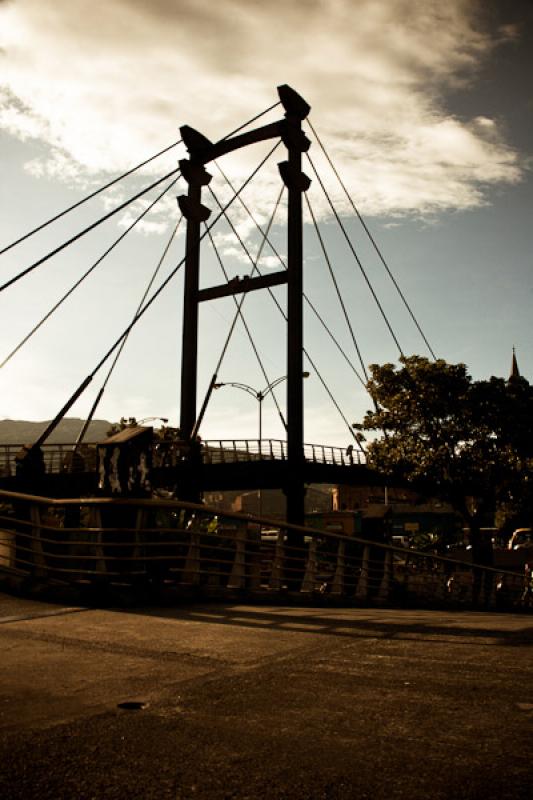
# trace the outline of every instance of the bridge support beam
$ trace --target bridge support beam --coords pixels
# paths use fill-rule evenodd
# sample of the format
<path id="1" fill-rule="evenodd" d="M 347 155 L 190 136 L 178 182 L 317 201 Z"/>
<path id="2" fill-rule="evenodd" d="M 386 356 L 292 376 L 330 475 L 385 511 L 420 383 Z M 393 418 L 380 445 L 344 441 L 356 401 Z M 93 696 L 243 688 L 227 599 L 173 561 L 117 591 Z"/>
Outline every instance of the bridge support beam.
<path id="1" fill-rule="evenodd" d="M 303 363 L 303 231 L 302 194 L 310 187 L 310 180 L 302 171 L 302 153 L 309 149 L 310 142 L 302 131 L 302 123 L 310 109 L 298 95 L 296 101 L 292 94 L 285 94 L 280 86 L 279 95 L 286 112 L 282 139 L 288 150 L 288 161 L 279 164 L 279 171 L 288 191 L 287 254 L 288 278 L 287 313 L 288 320 L 287 337 L 287 418 L 288 480 L 286 488 L 287 500 L 287 522 L 300 525 L 304 524 L 304 507 L 305 491 L 303 473 L 304 466 Z"/>
<path id="2" fill-rule="evenodd" d="M 310 187 L 310 179 L 301 171 L 302 154 L 310 148 L 310 142 L 303 132 L 302 123 L 310 111 L 310 107 L 303 98 L 287 85 L 278 86 L 279 97 L 285 112 L 285 119 L 213 144 L 202 134 L 186 125 L 180 129 L 191 158 L 180 162 L 182 173 L 189 185 L 188 195 L 178 197 L 179 206 L 187 221 L 182 352 L 180 427 L 182 439 L 191 443 L 189 462 L 191 476 L 199 472 L 198 455 L 193 439 L 198 428 L 197 411 L 197 364 L 198 306 L 200 301 L 259 288 L 268 283 L 268 279 L 250 280 L 244 286 L 239 283 L 199 291 L 200 242 L 200 225 L 208 219 L 210 211 L 201 204 L 201 187 L 211 180 L 203 165 L 221 155 L 259 141 L 280 136 L 288 151 L 288 160 L 278 165 L 282 179 L 288 189 L 287 276 L 288 291 L 287 310 L 287 433 L 288 443 L 287 518 L 290 523 L 303 524 L 304 519 L 303 386 L 303 276 L 302 193 Z M 179 494 L 184 499 L 194 500 L 190 489 L 185 488 Z M 276 282 L 283 283 L 283 276 L 276 276 Z"/>
<path id="3" fill-rule="evenodd" d="M 200 254 L 200 225 L 210 217 L 210 211 L 201 202 L 201 188 L 210 182 L 212 176 L 196 161 L 192 152 L 191 159 L 179 161 L 182 174 L 188 183 L 188 195 L 178 196 L 178 204 L 182 213 L 187 220 L 185 264 L 184 300 L 183 315 L 180 414 L 180 425 L 181 435 L 184 440 L 189 440 L 196 421 L 197 393 L 198 306 Z"/>

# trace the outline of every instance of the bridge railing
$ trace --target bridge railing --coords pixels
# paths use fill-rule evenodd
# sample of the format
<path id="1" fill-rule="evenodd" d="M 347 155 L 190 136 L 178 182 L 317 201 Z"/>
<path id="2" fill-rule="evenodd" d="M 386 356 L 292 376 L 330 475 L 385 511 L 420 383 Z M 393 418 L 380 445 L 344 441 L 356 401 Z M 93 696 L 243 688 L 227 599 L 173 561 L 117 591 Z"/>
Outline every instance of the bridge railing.
<path id="1" fill-rule="evenodd" d="M 49 473 L 94 471 L 96 467 L 96 451 L 97 445 L 93 443 L 84 443 L 77 449 L 76 454 L 73 454 L 74 443 L 60 443 L 48 444 L 44 443 L 41 447 L 44 461 L 45 471 Z M 0 444 L 0 477 L 8 477 L 16 474 L 16 463 L 17 457 L 24 448 L 24 444 Z"/>
<path id="2" fill-rule="evenodd" d="M 204 440 L 201 451 L 204 464 L 218 464 L 265 460 L 283 461 L 287 459 L 287 444 L 285 440 L 267 439 L 263 440 Z M 93 471 L 96 467 L 96 453 L 97 445 L 93 443 L 83 443 L 73 455 L 73 443 L 42 444 L 45 471 L 49 473 Z M 364 453 L 358 451 L 330 446 L 314 444 L 304 444 L 304 457 L 307 462 L 343 466 L 365 463 Z M 164 442 L 157 443 L 154 452 L 154 466 L 174 466 L 184 455 L 176 442 Z M 0 444 L 0 478 L 14 475 L 16 471 L 16 458 L 23 448 L 23 444 Z"/>
<path id="3" fill-rule="evenodd" d="M 203 442 L 203 457 L 204 463 L 232 463 L 245 461 L 266 460 L 287 460 L 287 444 L 285 440 L 268 439 L 266 440 L 207 440 Z M 364 454 L 360 451 L 337 447 L 314 444 L 304 444 L 304 457 L 307 462 L 345 466 L 365 463 Z"/>
<path id="4" fill-rule="evenodd" d="M 184 593 L 192 591 L 207 596 L 229 596 L 241 591 L 253 597 L 286 594 L 302 598 L 329 599 L 351 605 L 383 604 L 452 607 L 470 606 L 507 609 L 532 609 L 533 599 L 522 573 L 492 568 L 351 536 L 232 513 L 200 505 L 173 500 L 55 499 L 0 491 L 0 575 L 7 581 L 24 580 L 25 584 L 73 584 L 81 588 L 94 586 L 147 587 Z"/>

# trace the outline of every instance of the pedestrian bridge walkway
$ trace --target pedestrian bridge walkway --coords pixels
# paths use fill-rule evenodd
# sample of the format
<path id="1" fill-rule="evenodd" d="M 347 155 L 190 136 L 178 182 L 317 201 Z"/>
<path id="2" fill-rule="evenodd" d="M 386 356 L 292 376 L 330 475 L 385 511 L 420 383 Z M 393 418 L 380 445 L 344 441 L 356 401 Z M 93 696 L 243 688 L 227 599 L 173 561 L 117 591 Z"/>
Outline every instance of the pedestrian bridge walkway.
<path id="1" fill-rule="evenodd" d="M 236 464 L 263 461 L 287 462 L 287 442 L 279 439 L 232 439 L 201 441 L 200 453 L 203 464 L 208 465 Z M 73 457 L 74 443 L 46 444 L 41 445 L 46 473 L 79 472 L 91 471 L 96 468 L 98 443 L 85 443 L 77 447 Z M 315 444 L 304 444 L 304 458 L 306 463 L 344 467 L 365 464 L 366 460 L 363 452 L 354 449 L 350 446 L 346 448 Z M 182 442 L 162 442 L 154 444 L 153 455 L 153 467 L 175 466 L 182 461 L 188 449 Z M 22 451 L 25 445 L 21 444 L 0 444 L 0 477 L 15 476 L 17 455 Z"/>

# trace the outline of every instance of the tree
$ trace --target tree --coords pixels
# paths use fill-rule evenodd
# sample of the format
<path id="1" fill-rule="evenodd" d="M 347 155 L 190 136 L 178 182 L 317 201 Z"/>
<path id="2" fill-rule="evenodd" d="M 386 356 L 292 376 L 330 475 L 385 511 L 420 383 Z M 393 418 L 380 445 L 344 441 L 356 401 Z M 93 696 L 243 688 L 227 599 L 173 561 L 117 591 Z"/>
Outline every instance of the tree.
<path id="1" fill-rule="evenodd" d="M 507 381 L 493 377 L 488 380 L 473 381 L 464 364 L 450 364 L 440 359 L 433 362 L 419 355 L 400 359 L 401 366 L 397 368 L 392 364 L 372 365 L 368 388 L 376 409 L 368 411 L 360 428 L 383 434 L 368 445 L 369 465 L 399 481 L 407 482 L 423 493 L 436 495 L 450 503 L 462 516 L 469 528 L 474 562 L 490 563 L 490 550 L 480 533 L 481 522 L 485 512 L 498 510 L 508 504 L 516 510 L 520 505 L 533 508 L 531 485 L 533 481 L 533 389 L 526 380 L 518 377 Z"/>

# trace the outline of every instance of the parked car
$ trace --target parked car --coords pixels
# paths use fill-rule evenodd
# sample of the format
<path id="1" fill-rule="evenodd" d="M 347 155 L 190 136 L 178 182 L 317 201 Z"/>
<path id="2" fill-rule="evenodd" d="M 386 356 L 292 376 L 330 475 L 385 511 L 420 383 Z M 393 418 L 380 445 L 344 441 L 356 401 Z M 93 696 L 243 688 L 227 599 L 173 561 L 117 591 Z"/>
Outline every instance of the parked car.
<path id="1" fill-rule="evenodd" d="M 527 548 L 533 548 L 533 532 L 531 528 L 518 528 L 513 533 L 509 541 L 508 546 L 508 550 L 517 550 Z"/>

